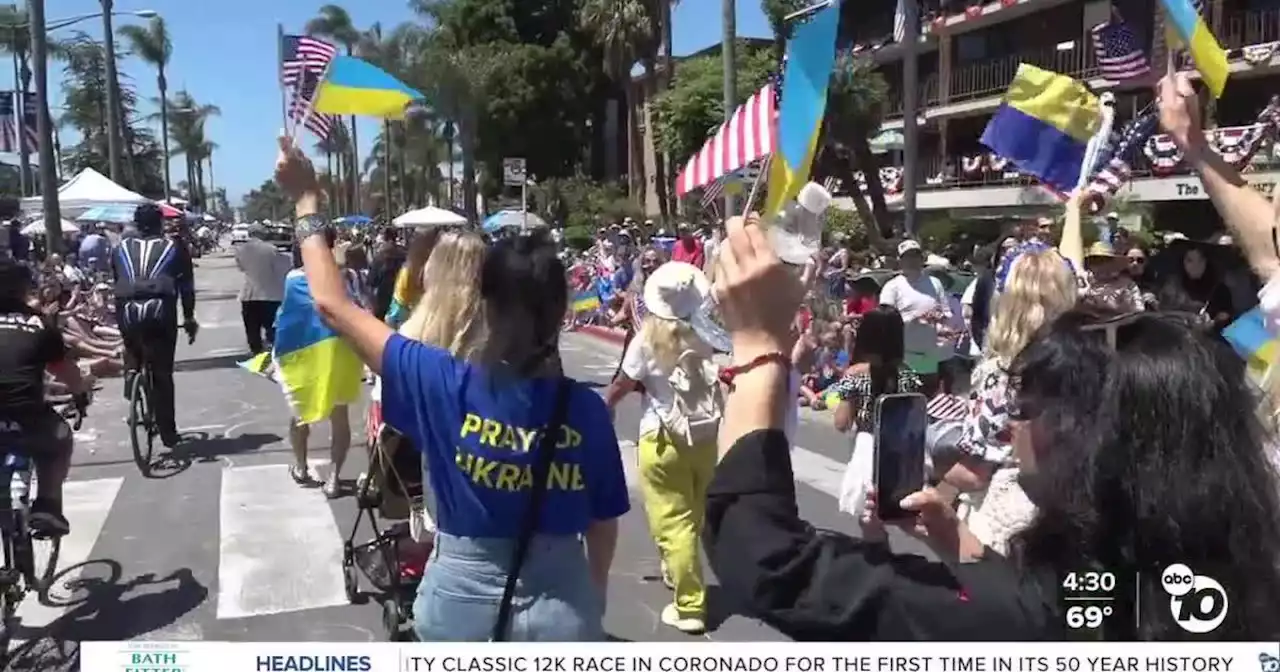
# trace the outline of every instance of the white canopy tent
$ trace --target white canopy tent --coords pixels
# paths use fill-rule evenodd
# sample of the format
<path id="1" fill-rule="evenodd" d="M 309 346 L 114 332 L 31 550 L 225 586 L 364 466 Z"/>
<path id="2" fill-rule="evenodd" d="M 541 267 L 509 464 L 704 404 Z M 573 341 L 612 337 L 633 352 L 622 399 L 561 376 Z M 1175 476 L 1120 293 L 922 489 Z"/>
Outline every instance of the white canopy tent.
<path id="1" fill-rule="evenodd" d="M 399 227 L 421 227 L 466 225 L 466 218 L 448 210 L 431 206 L 429 206 L 402 214 L 394 219 L 393 225 Z"/>
<path id="2" fill-rule="evenodd" d="M 73 218 L 85 210 L 98 205 L 121 204 L 138 204 L 153 201 L 119 185 L 91 168 L 87 168 L 63 184 L 58 191 L 58 197 L 63 216 Z M 22 199 L 22 207 L 25 213 L 40 212 L 43 207 L 41 196 Z"/>

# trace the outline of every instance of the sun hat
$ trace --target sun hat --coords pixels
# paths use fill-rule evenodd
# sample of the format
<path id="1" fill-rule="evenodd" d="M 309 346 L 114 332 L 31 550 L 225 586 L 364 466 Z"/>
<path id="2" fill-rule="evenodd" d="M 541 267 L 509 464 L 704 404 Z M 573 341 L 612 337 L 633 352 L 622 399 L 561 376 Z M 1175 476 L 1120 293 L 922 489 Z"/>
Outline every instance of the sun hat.
<path id="1" fill-rule="evenodd" d="M 920 252 L 922 249 L 920 243 L 915 240 L 907 239 L 898 244 L 897 253 L 900 258 L 911 252 Z"/>
<path id="2" fill-rule="evenodd" d="M 672 262 L 663 264 L 653 271 L 645 283 L 643 296 L 646 310 L 659 319 L 687 321 L 694 317 L 702 308 L 711 294 L 711 283 L 704 273 L 694 265 L 682 262 Z"/>

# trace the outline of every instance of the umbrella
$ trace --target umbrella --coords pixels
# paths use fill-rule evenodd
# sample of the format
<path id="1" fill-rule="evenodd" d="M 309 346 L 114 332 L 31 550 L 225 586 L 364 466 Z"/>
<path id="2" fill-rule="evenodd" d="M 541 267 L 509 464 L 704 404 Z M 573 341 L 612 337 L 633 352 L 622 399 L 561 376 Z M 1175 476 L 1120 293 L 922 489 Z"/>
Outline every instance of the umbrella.
<path id="1" fill-rule="evenodd" d="M 20 233 L 25 236 L 29 237 L 45 235 L 45 225 L 44 221 L 36 221 L 27 225 L 21 229 Z M 75 233 L 79 232 L 79 228 L 73 223 L 63 218 L 61 222 L 62 231 L 64 234 L 69 233 Z"/>
<path id="2" fill-rule="evenodd" d="M 532 212 L 526 213 L 519 210 L 503 210 L 489 216 L 483 223 L 483 232 L 490 233 L 509 228 L 548 228 L 548 224 L 541 218 Z"/>
<path id="3" fill-rule="evenodd" d="M 431 206 L 416 210 L 412 210 L 397 217 L 391 223 L 397 226 L 460 226 L 467 223 L 467 218 L 455 212 Z"/>
<path id="4" fill-rule="evenodd" d="M 364 215 L 349 215 L 337 218 L 332 222 L 334 223 L 347 226 L 361 226 L 369 224 L 372 222 L 372 218 Z"/>

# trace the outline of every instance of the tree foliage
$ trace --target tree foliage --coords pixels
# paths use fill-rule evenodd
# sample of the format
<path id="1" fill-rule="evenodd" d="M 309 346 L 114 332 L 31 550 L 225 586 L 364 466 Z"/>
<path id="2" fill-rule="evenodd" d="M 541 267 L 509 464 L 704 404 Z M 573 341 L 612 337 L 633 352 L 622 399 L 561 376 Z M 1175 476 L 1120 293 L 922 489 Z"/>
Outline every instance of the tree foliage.
<path id="1" fill-rule="evenodd" d="M 258 188 L 251 190 L 245 195 L 243 205 L 243 216 L 246 221 L 277 220 L 291 216 L 293 212 L 293 202 L 278 186 L 273 179 L 267 179 Z"/>
<path id="2" fill-rule="evenodd" d="M 723 59 L 718 55 L 706 55 L 682 61 L 671 88 L 658 96 L 654 104 L 654 132 L 656 141 L 661 149 L 669 153 L 676 165 L 681 165 L 705 143 L 710 134 L 724 121 L 723 98 Z M 769 49 L 747 48 L 743 45 L 737 50 L 738 100 L 744 100 L 758 91 L 774 68 L 774 61 Z"/>

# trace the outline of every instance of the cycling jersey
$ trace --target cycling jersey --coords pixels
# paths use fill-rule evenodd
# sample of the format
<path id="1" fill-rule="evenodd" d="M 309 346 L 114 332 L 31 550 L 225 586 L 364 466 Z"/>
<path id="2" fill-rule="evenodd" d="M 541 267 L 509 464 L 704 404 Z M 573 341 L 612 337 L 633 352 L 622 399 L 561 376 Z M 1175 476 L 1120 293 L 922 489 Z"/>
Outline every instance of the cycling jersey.
<path id="1" fill-rule="evenodd" d="M 194 289 L 192 261 L 186 248 L 181 242 L 162 237 L 137 237 L 122 240 L 112 256 L 112 264 L 116 281 L 115 292 L 121 329 L 137 324 L 175 324 L 177 300 L 181 299 L 184 317 L 191 319 L 194 313 Z"/>
<path id="2" fill-rule="evenodd" d="M 61 333 L 48 318 L 25 306 L 0 307 L 0 418 L 20 417 L 45 409 L 45 370 L 50 365 L 64 360 L 68 353 Z"/>

